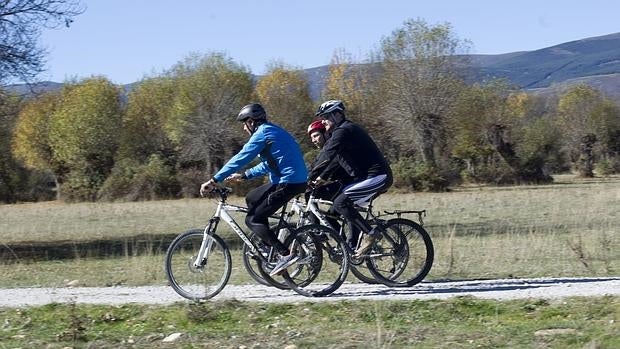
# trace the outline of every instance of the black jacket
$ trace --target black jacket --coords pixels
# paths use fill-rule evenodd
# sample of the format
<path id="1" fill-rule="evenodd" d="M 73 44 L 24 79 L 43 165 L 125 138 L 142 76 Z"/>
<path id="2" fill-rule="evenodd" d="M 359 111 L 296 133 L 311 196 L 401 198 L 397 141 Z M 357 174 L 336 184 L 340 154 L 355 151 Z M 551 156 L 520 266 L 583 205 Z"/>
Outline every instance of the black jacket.
<path id="1" fill-rule="evenodd" d="M 323 148 L 319 157 L 323 159 L 330 159 L 338 163 L 354 181 L 359 181 L 382 174 L 387 174 L 391 179 L 392 175 L 391 170 L 385 158 L 375 143 L 363 128 L 348 120 L 344 120 L 332 131 L 331 136 Z M 338 168 L 334 166 L 327 166 L 321 170 L 319 176 L 323 179 L 330 178 L 331 174 Z M 310 172 L 316 172 L 314 168 Z"/>
<path id="2" fill-rule="evenodd" d="M 318 177 L 324 172 L 328 173 L 328 177 L 322 177 L 322 179 L 330 181 L 336 180 L 346 184 L 351 182 L 352 180 L 351 176 L 341 167 L 337 159 L 338 155 L 334 158 L 328 158 L 322 148 L 316 159 L 310 165 L 309 170 L 309 174 L 308 178 L 310 181 L 314 180 Z"/>

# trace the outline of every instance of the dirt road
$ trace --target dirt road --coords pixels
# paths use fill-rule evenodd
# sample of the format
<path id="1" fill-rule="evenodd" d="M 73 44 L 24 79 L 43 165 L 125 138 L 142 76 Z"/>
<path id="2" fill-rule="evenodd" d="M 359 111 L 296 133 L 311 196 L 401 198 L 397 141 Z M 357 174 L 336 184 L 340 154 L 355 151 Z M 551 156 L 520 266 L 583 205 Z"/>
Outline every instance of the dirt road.
<path id="1" fill-rule="evenodd" d="M 496 299 L 500 300 L 534 298 L 562 298 L 576 296 L 596 296 L 611 295 L 620 296 L 620 277 L 609 277 L 605 278 L 555 278 L 478 280 L 435 282 L 425 282 L 410 288 L 388 288 L 384 286 L 346 283 L 331 296 L 320 298 L 309 298 L 298 295 L 291 291 L 278 290 L 274 288 L 256 285 L 229 285 L 212 300 L 236 299 L 241 301 L 264 302 L 278 302 L 335 301 L 359 299 L 375 300 L 436 299 L 444 299 L 461 296 L 470 296 L 483 299 Z M 36 306 L 52 303 L 115 304 L 137 303 L 142 304 L 167 304 L 186 301 L 167 286 L 147 286 L 143 287 L 101 287 L 31 288 L 0 289 L 0 307 L 13 307 Z"/>

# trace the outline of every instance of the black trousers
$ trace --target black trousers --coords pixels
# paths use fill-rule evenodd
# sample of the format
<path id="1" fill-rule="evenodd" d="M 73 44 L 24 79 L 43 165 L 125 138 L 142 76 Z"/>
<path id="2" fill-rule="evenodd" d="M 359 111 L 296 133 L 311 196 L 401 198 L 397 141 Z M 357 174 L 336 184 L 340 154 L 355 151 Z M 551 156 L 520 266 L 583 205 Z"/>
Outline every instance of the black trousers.
<path id="1" fill-rule="evenodd" d="M 303 183 L 290 183 L 276 184 L 268 183 L 260 186 L 250 191 L 246 197 L 246 202 L 248 209 L 248 213 L 245 220 L 247 227 L 267 244 L 274 247 L 281 254 L 285 255 L 289 253 L 288 248 L 281 242 L 277 238 L 277 234 L 269 229 L 268 217 L 276 212 L 290 200 L 297 195 L 304 192 L 307 184 Z"/>

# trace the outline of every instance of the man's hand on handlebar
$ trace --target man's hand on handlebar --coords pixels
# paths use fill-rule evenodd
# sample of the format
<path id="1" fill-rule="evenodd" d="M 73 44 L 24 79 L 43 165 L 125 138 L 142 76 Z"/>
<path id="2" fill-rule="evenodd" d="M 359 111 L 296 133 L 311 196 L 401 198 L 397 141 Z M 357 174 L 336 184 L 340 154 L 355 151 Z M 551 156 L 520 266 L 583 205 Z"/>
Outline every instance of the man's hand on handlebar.
<path id="1" fill-rule="evenodd" d="M 327 182 L 320 177 L 317 177 L 316 179 L 309 182 L 308 184 L 311 188 L 315 189 L 320 186 L 326 183 Z"/>
<path id="2" fill-rule="evenodd" d="M 200 190 L 200 195 L 204 197 L 205 195 L 206 194 L 216 189 L 218 187 L 217 186 L 216 182 L 212 179 L 210 179 L 210 180 L 202 184 Z"/>

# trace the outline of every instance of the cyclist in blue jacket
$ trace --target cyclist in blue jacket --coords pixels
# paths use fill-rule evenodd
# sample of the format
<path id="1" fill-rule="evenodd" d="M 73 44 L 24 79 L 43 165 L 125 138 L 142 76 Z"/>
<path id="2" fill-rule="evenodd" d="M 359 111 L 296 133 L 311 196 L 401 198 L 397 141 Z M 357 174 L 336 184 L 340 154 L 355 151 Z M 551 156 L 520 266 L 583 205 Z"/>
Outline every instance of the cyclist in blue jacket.
<path id="1" fill-rule="evenodd" d="M 246 197 L 248 212 L 245 220 L 248 227 L 267 244 L 274 247 L 280 256 L 270 275 L 276 275 L 296 262 L 299 257 L 290 251 L 277 237 L 276 232 L 269 230 L 268 218 L 295 196 L 305 191 L 307 183 L 307 170 L 300 147 L 292 135 L 278 125 L 268 122 L 266 112 L 260 104 L 255 103 L 244 106 L 236 119 L 244 123 L 244 129 L 250 136 L 249 140 L 238 153 L 234 156 L 208 181 L 202 184 L 200 191 L 201 195 L 214 188 L 215 184 L 224 181 L 249 179 L 269 174 L 269 182 L 250 191 Z M 260 160 L 259 164 L 240 173 L 236 173 L 258 156 Z"/>

